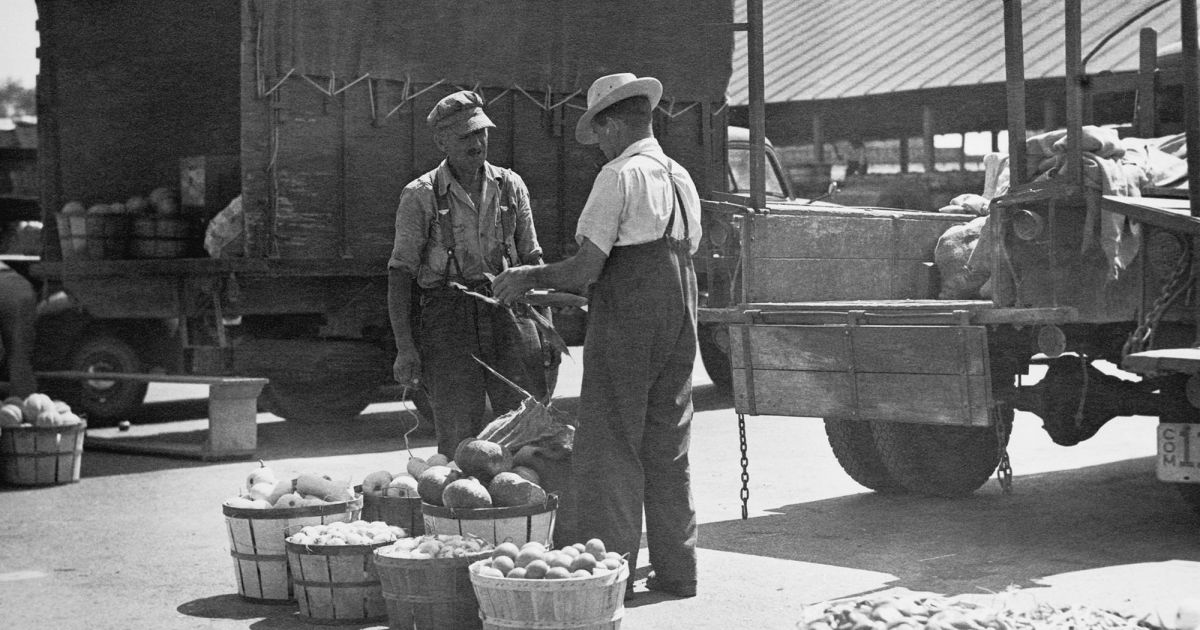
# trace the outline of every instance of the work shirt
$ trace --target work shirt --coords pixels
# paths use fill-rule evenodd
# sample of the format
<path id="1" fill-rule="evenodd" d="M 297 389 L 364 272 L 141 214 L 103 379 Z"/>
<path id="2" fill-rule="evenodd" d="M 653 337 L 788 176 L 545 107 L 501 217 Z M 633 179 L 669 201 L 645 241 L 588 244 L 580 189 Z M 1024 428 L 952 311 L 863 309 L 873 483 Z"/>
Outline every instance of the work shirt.
<path id="1" fill-rule="evenodd" d="M 581 245 L 585 236 L 607 255 L 616 247 L 642 244 L 662 238 L 676 204 L 676 194 L 670 178 L 679 188 L 687 218 L 691 254 L 698 249 L 701 237 L 699 196 L 690 175 L 683 167 L 665 155 L 656 138 L 646 138 L 633 143 L 614 159 L 606 164 L 598 174 L 577 224 L 576 239 Z M 684 222 L 682 216 L 676 218 L 672 228 L 672 237 L 682 240 L 684 233 Z"/>
<path id="2" fill-rule="evenodd" d="M 447 162 L 443 161 L 437 168 L 413 180 L 403 190 L 396 213 L 394 247 L 387 267 L 406 270 L 415 277 L 422 289 L 442 286 L 446 280 L 473 282 L 485 279 L 484 273 L 499 274 L 509 266 L 505 257 L 507 244 L 520 264 L 533 264 L 541 258 L 542 251 L 536 237 L 528 191 L 522 179 L 517 173 L 485 162 L 481 207 L 477 208 L 468 193 L 452 175 Z M 450 278 L 445 278 L 448 256 L 437 216 L 437 196 L 434 191 L 435 179 L 442 188 L 436 193 L 448 195 L 454 235 L 455 257 L 461 268 L 461 278 L 453 261 L 449 266 Z M 509 195 L 501 194 L 506 176 Z M 504 225 L 513 226 L 512 234 L 505 234 Z"/>

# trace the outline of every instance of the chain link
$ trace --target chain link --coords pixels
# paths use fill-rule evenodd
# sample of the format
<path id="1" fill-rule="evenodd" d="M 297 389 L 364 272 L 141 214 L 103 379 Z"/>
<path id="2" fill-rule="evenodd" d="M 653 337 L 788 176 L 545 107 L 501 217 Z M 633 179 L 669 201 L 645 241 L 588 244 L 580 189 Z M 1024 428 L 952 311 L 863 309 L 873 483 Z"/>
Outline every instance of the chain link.
<path id="1" fill-rule="evenodd" d="M 739 440 L 741 457 L 740 464 L 742 469 L 741 476 L 742 488 L 741 486 L 740 496 L 742 504 L 741 508 L 742 520 L 748 519 L 749 481 L 747 447 L 745 418 L 744 414 L 739 413 L 738 418 Z"/>
<path id="2" fill-rule="evenodd" d="M 1122 349 L 1122 358 L 1136 352 L 1144 351 L 1149 346 L 1154 330 L 1167 310 L 1190 285 L 1192 277 L 1192 252 L 1190 243 L 1185 241 L 1179 259 L 1168 280 L 1163 286 L 1162 290 L 1149 311 L 1145 315 L 1139 325 L 1130 335 L 1125 342 Z"/>
<path id="3" fill-rule="evenodd" d="M 999 463 L 996 472 L 996 477 L 1001 487 L 1003 494 L 1012 494 L 1012 484 L 1013 472 L 1007 450 L 1007 442 L 1010 429 L 1001 412 L 998 405 L 994 405 L 991 412 L 993 421 L 996 431 L 998 447 Z"/>

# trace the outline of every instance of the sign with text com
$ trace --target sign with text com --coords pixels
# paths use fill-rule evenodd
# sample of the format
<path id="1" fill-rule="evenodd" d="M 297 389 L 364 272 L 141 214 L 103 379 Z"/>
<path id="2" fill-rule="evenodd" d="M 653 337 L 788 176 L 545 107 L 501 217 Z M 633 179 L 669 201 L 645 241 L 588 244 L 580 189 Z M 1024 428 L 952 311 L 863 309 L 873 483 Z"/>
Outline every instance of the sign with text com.
<path id="1" fill-rule="evenodd" d="M 1157 476 L 1159 480 L 1169 482 L 1181 482 L 1200 483 L 1200 424 L 1170 423 L 1160 423 L 1158 427 L 1158 441 Z"/>

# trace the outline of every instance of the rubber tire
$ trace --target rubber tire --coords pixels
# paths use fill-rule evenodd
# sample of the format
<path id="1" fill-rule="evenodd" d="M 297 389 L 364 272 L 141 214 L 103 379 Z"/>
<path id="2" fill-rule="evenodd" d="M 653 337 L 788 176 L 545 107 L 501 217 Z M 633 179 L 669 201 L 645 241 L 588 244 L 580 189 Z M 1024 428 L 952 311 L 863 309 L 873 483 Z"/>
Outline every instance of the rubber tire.
<path id="1" fill-rule="evenodd" d="M 706 371 L 715 387 L 719 390 L 726 393 L 732 391 L 732 369 L 728 351 L 728 327 L 722 324 L 706 323 L 700 323 L 697 329 L 697 333 L 701 358 Z M 721 343 L 720 338 L 724 338 L 725 344 Z"/>
<path id="2" fill-rule="evenodd" d="M 357 417 L 371 401 L 374 392 L 352 387 L 348 381 L 324 382 L 319 383 L 309 380 L 291 380 L 276 375 L 264 389 L 271 413 L 293 422 L 311 424 L 343 421 Z"/>
<path id="3" fill-rule="evenodd" d="M 869 422 L 848 419 L 826 418 L 824 422 L 827 439 L 840 466 L 854 481 L 871 490 L 882 493 L 903 493 L 907 490 L 892 477 L 882 460 Z"/>
<path id="4" fill-rule="evenodd" d="M 139 410 L 144 401 L 148 386 L 147 382 L 123 381 L 80 381 L 68 398 L 73 409 L 86 418 L 90 427 L 110 426 L 127 419 Z M 137 373 L 144 371 L 143 362 L 134 347 L 122 338 L 109 334 L 102 334 L 87 340 L 72 353 L 70 359 L 70 371 L 120 372 Z"/>
<path id="5" fill-rule="evenodd" d="M 289 421 L 312 424 L 344 421 L 358 416 L 364 408 L 378 397 L 390 364 L 382 350 L 367 342 L 333 340 L 263 340 L 245 342 L 238 373 L 269 378 L 269 382 L 262 393 L 270 412 Z"/>
<path id="6" fill-rule="evenodd" d="M 1176 488 L 1183 500 L 1190 506 L 1197 516 L 1200 516 L 1200 484 L 1190 483 L 1176 483 Z"/>
<path id="7" fill-rule="evenodd" d="M 954 498 L 968 496 L 985 484 L 999 465 L 998 439 L 994 427 L 969 427 L 872 421 L 872 432 L 883 463 L 893 478 L 906 489 L 914 493 L 932 496 Z M 1011 432 L 1012 412 L 1010 408 L 1003 418 L 1009 427 L 1006 436 Z"/>

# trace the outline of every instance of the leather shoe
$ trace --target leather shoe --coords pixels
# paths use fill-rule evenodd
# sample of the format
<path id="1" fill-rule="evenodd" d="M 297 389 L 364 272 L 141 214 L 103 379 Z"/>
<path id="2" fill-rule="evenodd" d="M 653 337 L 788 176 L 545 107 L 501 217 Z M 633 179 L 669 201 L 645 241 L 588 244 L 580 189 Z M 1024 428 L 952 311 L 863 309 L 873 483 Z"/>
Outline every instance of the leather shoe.
<path id="1" fill-rule="evenodd" d="M 663 593 L 677 597 L 684 598 L 696 597 L 696 581 L 674 581 L 661 579 L 652 571 L 646 581 L 646 586 L 648 590 Z"/>

